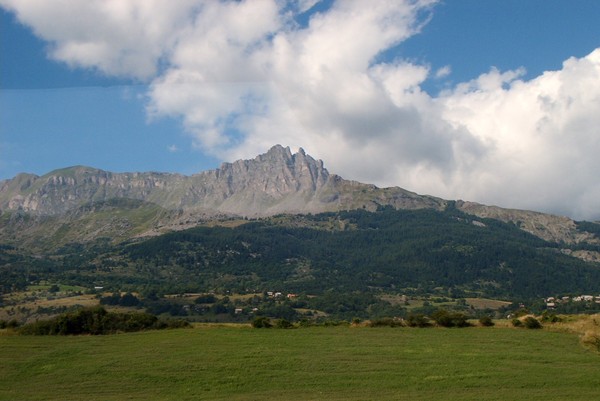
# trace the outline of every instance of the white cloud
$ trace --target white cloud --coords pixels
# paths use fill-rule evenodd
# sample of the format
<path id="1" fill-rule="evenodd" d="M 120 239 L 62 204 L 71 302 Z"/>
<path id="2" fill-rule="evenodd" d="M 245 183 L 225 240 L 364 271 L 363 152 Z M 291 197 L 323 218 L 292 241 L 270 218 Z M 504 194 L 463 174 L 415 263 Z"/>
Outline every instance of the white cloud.
<path id="1" fill-rule="evenodd" d="M 435 74 L 435 78 L 438 79 L 444 78 L 450 75 L 452 71 L 452 70 L 450 65 L 446 65 L 438 69 Z"/>
<path id="2" fill-rule="evenodd" d="M 459 86 L 436 101 L 445 106 L 444 119 L 456 126 L 463 126 L 474 135 L 490 145 L 491 152 L 477 164 L 477 169 L 470 173 L 464 171 L 454 185 L 466 196 L 477 197 L 483 201 L 518 207 L 535 207 L 575 216 L 599 217 L 600 203 L 590 195 L 599 192 L 600 153 L 600 48 L 583 58 L 566 60 L 560 71 L 550 71 L 526 83 L 517 79 L 521 72 L 509 72 L 502 74 L 494 70 L 471 83 Z"/>
<path id="3" fill-rule="evenodd" d="M 298 0 L 294 2 L 291 3 L 296 3 L 297 10 L 301 13 L 303 13 L 309 10 L 322 0 Z"/>
<path id="4" fill-rule="evenodd" d="M 436 0 L 377 1 L 357 0 L 335 1 L 331 7 L 311 15 L 306 26 L 297 24 L 293 17 L 312 8 L 318 0 L 272 0 L 236 1 L 182 0 L 175 2 L 156 0 L 54 0 L 0 0 L 1 5 L 15 12 L 20 21 L 32 27 L 35 33 L 49 42 L 50 56 L 73 66 L 97 69 L 107 74 L 134 77 L 150 83 L 146 99 L 148 113 L 152 118 L 171 117 L 180 119 L 195 145 L 226 160 L 257 155 L 276 143 L 304 148 L 310 153 L 325 160 L 329 169 L 346 177 L 383 185 L 400 185 L 411 190 L 455 199 L 460 198 L 513 207 L 537 209 L 579 217 L 600 217 L 599 200 L 600 149 L 600 49 L 581 59 L 568 59 L 560 71 L 550 71 L 530 81 L 521 81 L 525 70 L 501 71 L 494 68 L 469 82 L 461 83 L 434 98 L 420 89 L 427 78 L 442 79 L 451 73 L 450 65 L 431 72 L 428 66 L 400 59 L 380 61 L 381 54 L 419 32 Z"/>
<path id="5" fill-rule="evenodd" d="M 49 57 L 76 67 L 94 68 L 106 74 L 125 76 L 141 79 L 150 79 L 156 74 L 159 62 L 162 57 L 168 57 L 168 51 L 175 45 L 179 28 L 188 24 L 200 3 L 194 0 L 180 0 L 173 2 L 158 0 L 28 0 L 1 0 L 0 5 L 14 12 L 22 23 L 31 26 L 35 34 L 49 42 Z"/>

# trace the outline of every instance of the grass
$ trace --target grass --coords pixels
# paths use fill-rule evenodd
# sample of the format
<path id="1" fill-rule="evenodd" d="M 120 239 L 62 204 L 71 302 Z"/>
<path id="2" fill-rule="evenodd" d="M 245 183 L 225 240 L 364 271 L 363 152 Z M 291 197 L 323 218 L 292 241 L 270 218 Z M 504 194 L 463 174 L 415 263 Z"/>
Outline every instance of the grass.
<path id="1" fill-rule="evenodd" d="M 270 398 L 289 400 L 432 400 L 595 400 L 600 383 L 600 356 L 581 346 L 578 337 L 572 334 L 551 331 L 498 328 L 444 329 L 318 327 L 293 330 L 264 330 L 224 326 L 200 325 L 193 329 L 147 332 L 106 336 L 54 337 L 0 336 L 0 400 L 260 400 Z"/>
<path id="2" fill-rule="evenodd" d="M 22 292 L 22 294 L 31 295 L 37 292 L 48 292 L 54 284 L 46 282 L 41 284 L 33 285 L 29 285 L 26 291 Z M 89 289 L 81 286 L 71 285 L 66 285 L 57 283 L 58 289 L 57 293 L 78 292 L 83 292 Z M 57 295 L 56 293 L 52 295 Z"/>
<path id="3" fill-rule="evenodd" d="M 562 332 L 575 334 L 580 336 L 583 345 L 592 349 L 593 350 L 600 352 L 600 314 L 596 314 L 592 315 L 570 315 L 562 316 L 562 321 L 551 325 L 552 330 Z"/>
<path id="4" fill-rule="evenodd" d="M 380 297 L 381 299 L 394 305 L 399 305 L 404 306 L 409 310 L 423 307 L 426 301 L 432 306 L 440 308 L 456 306 L 457 302 L 457 299 L 442 297 L 414 298 L 407 298 L 406 296 L 393 294 L 385 294 Z M 466 304 L 480 310 L 487 309 L 497 310 L 502 307 L 510 305 L 512 303 L 505 301 L 483 298 L 465 298 Z M 448 301 L 438 302 L 437 299 L 445 299 Z M 407 306 L 404 301 L 409 301 Z"/>
<path id="5" fill-rule="evenodd" d="M 9 304 L 0 307 L 0 320 L 9 320 L 14 319 L 31 322 L 40 319 L 48 318 L 48 315 L 37 313 L 38 308 L 55 308 L 81 306 L 88 307 L 98 305 L 99 301 L 94 294 L 73 295 L 65 292 L 61 292 L 53 294 L 43 292 L 48 286 L 30 286 L 28 292 L 15 292 L 8 295 L 4 300 Z M 60 285 L 61 291 L 77 291 L 82 287 L 66 286 Z M 51 311 L 50 315 L 56 314 Z M 39 291 L 42 293 L 35 293 Z"/>
<path id="6" fill-rule="evenodd" d="M 491 299 L 481 298 L 466 298 L 467 305 L 471 306 L 476 309 L 489 309 L 496 310 L 502 307 L 507 306 L 511 304 L 511 302 L 504 301 Z"/>

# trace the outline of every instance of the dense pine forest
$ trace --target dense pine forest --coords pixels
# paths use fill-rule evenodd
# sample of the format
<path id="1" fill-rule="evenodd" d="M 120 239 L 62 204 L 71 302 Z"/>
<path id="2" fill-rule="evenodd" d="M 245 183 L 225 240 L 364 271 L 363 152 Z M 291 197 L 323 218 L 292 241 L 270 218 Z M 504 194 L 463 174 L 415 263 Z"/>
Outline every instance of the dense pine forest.
<path id="1" fill-rule="evenodd" d="M 0 248 L 0 283 L 3 292 L 14 291 L 40 279 L 93 288 L 99 286 L 109 290 L 168 293 L 198 292 L 233 293 L 259 293 L 267 291 L 317 295 L 334 292 L 338 294 L 365 293 L 423 294 L 430 293 L 510 299 L 532 299 L 560 293 L 600 292 L 600 266 L 563 254 L 560 244 L 546 242 L 524 232 L 513 225 L 466 215 L 450 207 L 442 212 L 433 210 L 401 211 L 385 208 L 372 212 L 360 210 L 312 215 L 285 215 L 259 220 L 238 222 L 232 226 L 198 227 L 150 238 L 114 245 L 107 239 L 88 244 L 70 244 L 49 255 L 29 254 L 26 249 L 7 246 Z M 585 231 L 597 233 L 599 224 L 586 223 Z"/>

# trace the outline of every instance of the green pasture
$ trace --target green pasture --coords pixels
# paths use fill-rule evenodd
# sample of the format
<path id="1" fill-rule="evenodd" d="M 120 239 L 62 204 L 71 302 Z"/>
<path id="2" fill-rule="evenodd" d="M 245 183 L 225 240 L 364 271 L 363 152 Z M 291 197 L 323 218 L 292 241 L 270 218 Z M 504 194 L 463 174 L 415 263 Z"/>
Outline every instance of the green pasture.
<path id="1" fill-rule="evenodd" d="M 205 326 L 196 328 L 101 336 L 43 337 L 8 335 L 0 336 L 0 400 L 258 400 L 500 400 L 598 400 L 600 385 L 600 355 L 584 348 L 576 335 L 537 330 L 498 328 L 436 329 L 344 327 L 316 327 L 287 330 Z"/>
<path id="2" fill-rule="evenodd" d="M 82 292 L 87 290 L 87 288 L 80 286 L 57 284 L 59 288 L 58 292 L 76 291 L 80 291 Z M 29 285 L 27 288 L 28 291 L 48 291 L 52 286 L 52 284 L 40 284 L 38 285 Z"/>

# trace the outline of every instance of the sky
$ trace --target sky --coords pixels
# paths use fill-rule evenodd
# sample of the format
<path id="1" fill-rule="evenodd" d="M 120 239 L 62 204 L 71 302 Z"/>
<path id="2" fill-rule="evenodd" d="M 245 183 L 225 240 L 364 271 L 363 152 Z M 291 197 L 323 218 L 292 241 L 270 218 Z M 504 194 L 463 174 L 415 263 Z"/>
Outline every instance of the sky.
<path id="1" fill-rule="evenodd" d="M 313 157 L 324 160 L 326 169 L 345 178 L 385 186 L 399 186 L 418 193 L 569 216 L 576 219 L 600 220 L 600 0 L 261 0 L 243 1 L 189 0 L 0 0 L 0 181 L 23 171 L 41 175 L 66 166 L 85 165 L 112 171 L 159 171 L 189 174 L 218 167 L 221 162 L 254 157 L 276 144 L 304 149 Z"/>

